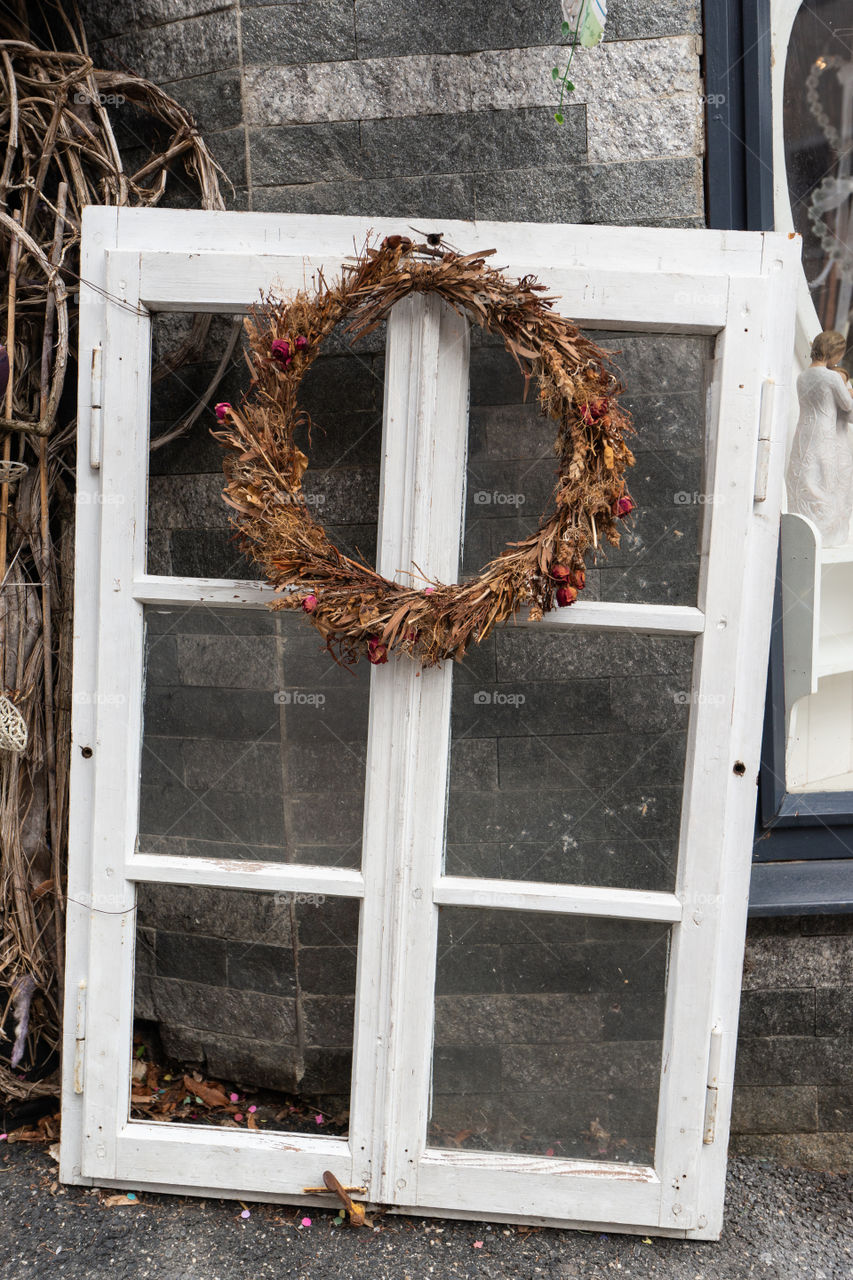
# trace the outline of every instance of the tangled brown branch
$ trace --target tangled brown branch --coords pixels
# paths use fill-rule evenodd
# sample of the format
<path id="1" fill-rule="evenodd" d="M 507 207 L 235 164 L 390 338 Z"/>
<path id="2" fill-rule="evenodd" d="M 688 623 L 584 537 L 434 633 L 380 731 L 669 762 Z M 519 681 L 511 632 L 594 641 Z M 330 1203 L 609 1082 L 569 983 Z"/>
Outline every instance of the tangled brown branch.
<path id="1" fill-rule="evenodd" d="M 0 40 L 0 250 L 8 283 L 0 307 L 0 383 L 8 361 L 5 395 L 0 395 L 0 694 L 23 718 L 27 733 L 25 750 L 0 747 L 0 1056 L 7 1063 L 21 1049 L 21 1072 L 50 1063 L 59 1043 L 63 970 L 65 853 L 70 735 L 75 436 L 73 398 L 65 378 L 73 363 L 81 215 L 86 204 L 154 205 L 164 197 L 169 179 L 183 167 L 196 201 L 206 208 L 223 208 L 218 169 L 188 113 L 156 86 L 129 74 L 95 69 L 78 28 L 66 25 L 71 51 L 47 50 L 25 39 Z M 135 110 L 134 120 L 147 119 L 161 140 L 134 172 L 125 172 L 108 110 L 118 101 Z M 55 1091 L 57 1084 L 14 1073 L 0 1060 L 0 1098 Z M 160 377 L 203 348 L 211 318 L 199 317 L 187 339 L 161 362 Z M 23 1042 L 12 1050 L 16 1026 L 29 1027 Z"/>
<path id="2" fill-rule="evenodd" d="M 237 513 L 235 523 L 243 549 L 262 565 L 268 579 L 281 593 L 273 608 L 302 608 L 338 658 L 349 665 L 362 656 L 381 664 L 392 651 L 409 654 L 428 666 L 463 657 L 472 640 L 479 642 L 525 604 L 535 619 L 554 607 L 571 604 L 585 584 L 585 555 L 606 541 L 619 545 L 619 522 L 634 506 L 625 489 L 624 471 L 634 460 L 624 438 L 631 421 L 617 401 L 622 389 L 608 366 L 606 354 L 581 334 L 573 322 L 553 312 L 553 302 L 531 276 L 515 282 L 487 263 L 490 253 L 463 254 L 393 235 L 345 265 L 339 281 L 329 284 L 320 273 L 314 294 L 302 290 L 289 300 L 270 296 L 246 321 L 254 377 L 242 407 L 218 406 L 223 429 L 215 434 L 225 449 L 226 501 Z M 364 561 L 344 556 L 311 515 L 300 486 L 309 460 L 293 440 L 296 432 L 311 425 L 298 403 L 299 386 L 325 338 L 344 320 L 353 337 L 365 335 L 386 319 L 395 303 L 413 292 L 434 292 L 484 330 L 500 335 L 528 381 L 536 379 L 541 410 L 555 421 L 558 476 L 551 509 L 529 537 L 510 545 L 472 580 L 459 584 L 400 584 L 383 577 Z"/>

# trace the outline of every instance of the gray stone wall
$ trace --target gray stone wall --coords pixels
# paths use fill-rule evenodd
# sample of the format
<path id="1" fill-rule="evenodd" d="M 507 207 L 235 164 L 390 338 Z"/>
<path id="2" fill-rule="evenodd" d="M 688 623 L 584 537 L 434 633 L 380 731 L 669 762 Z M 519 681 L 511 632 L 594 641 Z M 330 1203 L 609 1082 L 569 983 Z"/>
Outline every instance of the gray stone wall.
<path id="1" fill-rule="evenodd" d="M 853 917 L 842 916 L 753 921 L 747 941 L 733 1115 L 734 1146 L 742 1152 L 768 1155 L 821 1168 L 849 1168 L 853 1160 Z"/>
<path id="2" fill-rule="evenodd" d="M 554 125 L 550 68 L 564 58 L 555 41 L 561 15 L 557 0 L 417 3 L 407 0 L 324 0 L 216 5 L 215 0 L 140 0 L 128 8 L 85 0 L 94 57 L 148 74 L 190 108 L 233 184 L 231 208 L 398 216 L 407 222 L 448 217 L 703 226 L 699 0 L 611 0 L 606 44 L 578 57 L 565 126 Z M 493 874 L 514 874 L 543 856 L 549 873 L 660 887 L 670 884 L 683 725 L 684 653 L 648 647 L 630 656 L 600 649 L 593 665 L 555 668 L 550 654 L 534 654 L 534 681 L 512 635 L 486 650 L 460 679 L 456 698 L 449 856 Z M 262 846 L 266 857 L 336 859 L 357 829 L 357 772 L 329 789 L 330 758 L 303 706 L 273 699 L 302 679 L 335 700 L 281 621 L 233 643 L 253 649 L 236 682 L 221 633 L 154 620 L 152 633 L 169 642 L 150 654 L 142 839 L 190 853 L 215 845 L 232 858 Z M 167 1049 L 222 1075 L 345 1096 L 351 1027 L 353 917 L 334 918 L 341 904 L 274 903 L 263 895 L 145 891 L 140 902 L 139 1013 L 160 1021 Z M 445 1131 L 471 1127 L 456 1102 L 468 1080 L 467 1113 L 480 1115 L 480 1141 L 551 1143 L 557 1138 L 523 1115 L 514 1129 L 492 1122 L 511 1090 L 545 1090 L 555 1046 L 583 1082 L 584 1109 L 558 1119 L 567 1140 L 624 1152 L 626 1108 L 639 1118 L 630 1142 L 648 1145 L 648 1056 L 655 1044 L 654 989 L 617 999 L 613 947 L 593 930 L 567 947 L 548 937 L 521 953 L 518 938 L 472 937 L 457 977 L 443 965 L 438 998 L 436 1116 Z M 750 926 L 733 1127 L 744 1150 L 829 1162 L 849 1159 L 851 1144 L 851 931 L 844 921 L 806 919 Z M 647 523 L 589 579 L 593 597 L 687 602 L 695 591 L 696 504 L 673 513 L 673 493 L 699 490 L 696 399 L 703 352 L 690 342 L 679 351 L 650 340 L 616 338 L 625 355 L 645 456 L 635 477 Z M 338 537 L 372 556 L 377 486 L 381 339 L 355 367 L 332 349 L 305 390 L 328 434 L 312 441 L 313 483 Z M 247 576 L 253 571 L 236 557 L 219 500 L 219 457 L 204 424 L 190 437 L 152 456 L 150 566 L 160 572 Z M 524 492 L 526 511 L 536 510 L 547 484 L 540 422 L 507 391 L 500 355 L 482 347 L 473 358 L 470 494 Z M 519 706 L 544 713 L 558 758 L 567 739 L 585 785 L 600 788 L 624 757 L 627 734 L 665 735 L 646 772 L 629 776 L 595 829 L 566 831 L 560 787 L 519 728 Z M 469 509 L 464 572 L 471 571 L 525 523 L 492 503 Z M 171 423 L 212 370 L 201 363 L 159 389 L 153 413 L 155 429 Z M 187 795 L 204 797 L 204 821 L 172 824 Z M 526 704 L 473 703 L 474 694 L 513 692 L 531 698 Z M 193 198 L 177 170 L 169 199 L 180 206 Z M 595 1076 L 605 1044 L 616 1074 L 610 1083 Z M 121 136 L 129 152 L 141 143 L 131 118 Z M 583 709 L 572 703 L 570 682 L 585 679 Z M 349 706 L 355 762 L 361 715 Z M 306 671 L 288 687 L 288 661 L 297 658 Z M 236 400 L 242 375 L 234 372 L 222 395 Z M 642 839 L 620 837 L 620 819 L 640 828 Z M 662 452 L 679 460 L 673 477 L 658 465 Z M 521 434 L 531 443 L 526 462 L 511 446 Z M 341 439 L 359 442 L 341 463 Z M 519 816 L 522 796 L 542 801 Z M 517 827 L 494 830 L 500 812 Z M 639 985 L 655 982 L 650 962 Z"/>

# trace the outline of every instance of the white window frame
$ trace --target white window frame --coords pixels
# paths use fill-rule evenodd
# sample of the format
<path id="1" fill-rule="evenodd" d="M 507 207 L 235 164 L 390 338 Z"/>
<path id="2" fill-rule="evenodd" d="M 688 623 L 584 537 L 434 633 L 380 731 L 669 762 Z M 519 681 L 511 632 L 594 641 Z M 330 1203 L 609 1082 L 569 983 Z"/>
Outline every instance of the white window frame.
<path id="1" fill-rule="evenodd" d="M 689 726 L 678 879 L 675 893 L 476 879 L 441 874 L 452 664 L 422 673 L 407 660 L 372 670 L 363 870 L 149 856 L 135 851 L 142 702 L 143 604 L 198 603 L 263 608 L 270 590 L 256 583 L 156 577 L 145 573 L 150 310 L 240 312 L 274 281 L 286 290 L 303 285 L 317 265 L 330 277 L 365 235 L 406 231 L 397 220 L 89 208 L 84 212 L 80 309 L 79 489 L 61 1177 L 64 1181 L 307 1203 L 302 1190 L 330 1168 L 344 1184 L 368 1186 L 368 1200 L 402 1211 L 717 1238 L 720 1226 L 775 559 L 799 245 L 784 234 L 447 222 L 436 228 L 465 250 L 491 247 L 511 275 L 539 274 L 560 309 L 586 327 L 716 335 L 708 417 L 714 442 L 699 597 L 696 607 L 584 602 L 522 626 L 695 636 L 698 651 Z M 436 922 L 440 903 L 669 922 L 673 931 L 655 1166 L 426 1148 L 426 1140 Z M 362 899 L 351 1132 L 345 1139 L 128 1121 L 135 885 L 145 881 L 351 896 Z M 412 559 L 434 576 L 452 579 L 458 562 L 467 415 L 467 339 L 461 319 L 432 296 L 400 303 L 389 321 L 378 567 L 390 575 Z"/>

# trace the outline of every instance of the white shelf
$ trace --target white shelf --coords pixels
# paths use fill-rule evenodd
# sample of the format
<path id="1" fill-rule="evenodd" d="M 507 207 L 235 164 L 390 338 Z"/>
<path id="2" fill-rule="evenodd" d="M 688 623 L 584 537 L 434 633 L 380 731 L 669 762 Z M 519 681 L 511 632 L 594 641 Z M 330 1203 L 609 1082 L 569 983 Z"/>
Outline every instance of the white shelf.
<path id="1" fill-rule="evenodd" d="M 853 671 L 853 632 L 829 636 L 821 636 L 817 652 L 817 673 L 818 679 L 837 674 Z"/>
<path id="2" fill-rule="evenodd" d="M 853 544 L 849 544 L 841 547 L 823 548 L 820 553 L 820 562 L 822 566 L 836 564 L 853 563 Z"/>

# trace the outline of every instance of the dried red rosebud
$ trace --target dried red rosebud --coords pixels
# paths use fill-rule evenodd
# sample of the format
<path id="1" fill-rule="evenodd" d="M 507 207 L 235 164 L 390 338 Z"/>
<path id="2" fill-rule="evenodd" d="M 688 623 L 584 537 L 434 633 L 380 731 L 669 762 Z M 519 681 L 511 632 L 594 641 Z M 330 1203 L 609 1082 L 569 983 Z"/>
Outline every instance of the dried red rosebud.
<path id="1" fill-rule="evenodd" d="M 274 339 L 271 343 L 270 350 L 271 358 L 277 362 L 281 366 L 286 367 L 290 362 L 292 358 L 290 344 L 287 340 L 281 339 Z"/>
<path id="2" fill-rule="evenodd" d="M 619 518 L 623 518 L 628 515 L 631 511 L 635 509 L 635 505 L 632 499 L 627 494 L 618 499 L 615 510 L 615 515 Z"/>
<path id="3" fill-rule="evenodd" d="M 563 586 L 557 591 L 556 596 L 558 605 L 563 606 L 567 606 L 573 604 L 577 597 L 577 592 L 572 586 Z"/>
<path id="4" fill-rule="evenodd" d="M 318 603 L 316 595 L 312 593 L 305 597 L 302 602 L 302 608 L 305 612 L 310 613 L 314 611 Z"/>
<path id="5" fill-rule="evenodd" d="M 551 575 L 555 580 L 563 582 L 570 580 L 571 570 L 566 566 L 561 564 L 551 565 Z"/>
<path id="6" fill-rule="evenodd" d="M 587 404 L 582 407 L 581 414 L 582 419 L 587 425 L 591 425 L 603 418 L 607 414 L 608 404 L 607 399 L 591 399 Z"/>
<path id="7" fill-rule="evenodd" d="M 387 663 L 387 646 L 377 637 L 373 637 L 368 642 L 368 659 L 374 665 L 379 665 Z"/>
<path id="8" fill-rule="evenodd" d="M 215 405 L 215 414 L 218 421 L 224 421 L 232 407 L 230 403 L 226 402 L 221 402 Z"/>
<path id="9" fill-rule="evenodd" d="M 430 594 L 434 593 L 435 589 L 435 588 L 431 586 L 424 589 L 424 594 Z"/>
<path id="10" fill-rule="evenodd" d="M 584 567 L 580 567 L 572 571 L 569 580 L 570 584 L 579 590 L 584 589 L 586 584 L 586 576 Z"/>
<path id="11" fill-rule="evenodd" d="M 301 351 L 308 347 L 308 339 L 303 335 L 298 335 L 295 340 L 295 347 L 297 351 Z"/>

